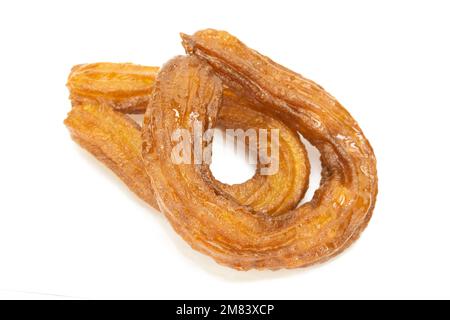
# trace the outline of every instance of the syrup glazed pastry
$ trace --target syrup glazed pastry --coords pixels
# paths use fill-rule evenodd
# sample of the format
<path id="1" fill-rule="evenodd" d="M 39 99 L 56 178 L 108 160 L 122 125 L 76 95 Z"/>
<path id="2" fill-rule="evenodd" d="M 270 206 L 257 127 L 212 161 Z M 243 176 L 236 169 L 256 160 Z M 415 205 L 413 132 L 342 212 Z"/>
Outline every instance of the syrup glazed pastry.
<path id="1" fill-rule="evenodd" d="M 75 67 L 69 77 L 68 86 L 71 90 L 73 106 L 65 122 L 74 140 L 115 172 L 134 193 L 154 208 L 158 209 L 150 182 L 145 170 L 141 153 L 141 127 L 123 112 L 122 104 L 118 105 L 111 97 L 121 95 L 128 112 L 139 113 L 141 108 L 138 102 L 144 99 L 150 99 L 156 74 L 152 71 L 159 68 L 125 64 L 97 63 Z M 279 171 L 272 175 L 261 175 L 259 164 L 253 178 L 241 184 L 229 185 L 216 182 L 243 205 L 247 205 L 270 214 L 275 215 L 295 207 L 308 188 L 309 165 L 304 147 L 296 133 L 290 130 L 281 122 L 256 110 L 256 107 L 228 90 L 224 90 L 222 106 L 217 125 L 224 128 L 235 129 L 259 128 L 268 130 L 279 129 Z M 86 98 L 91 92 L 96 92 L 95 100 Z M 136 87 L 143 87 L 148 86 L 144 92 L 137 92 Z M 109 79 L 115 79 L 109 84 Z"/>
<path id="2" fill-rule="evenodd" d="M 194 248 L 210 256 L 220 263 L 240 270 L 294 268 L 322 262 L 339 253 L 356 240 L 369 221 L 374 207 L 377 190 L 376 163 L 372 149 L 355 121 L 339 103 L 319 86 L 250 49 L 233 36 L 221 31 L 205 30 L 190 36 L 182 35 L 184 47 L 191 56 L 173 58 L 158 73 L 157 68 L 136 66 L 127 70 L 121 65 L 107 64 L 108 68 L 102 70 L 102 64 L 83 66 L 99 71 L 101 75 L 85 77 L 77 74 L 84 67 L 75 67 L 69 79 L 73 108 L 65 122 L 75 140 L 114 170 L 136 194 L 153 206 L 157 204 L 177 232 Z M 244 184 L 228 186 L 215 180 L 206 164 L 178 165 L 169 160 L 172 148 L 171 133 L 178 129 L 193 129 L 188 114 L 196 113 L 205 130 L 217 126 L 247 128 L 253 127 L 280 128 L 280 171 L 272 176 L 256 175 Z M 304 148 L 295 132 L 299 132 L 320 150 L 323 170 L 321 184 L 311 201 L 295 208 L 307 188 L 309 169 Z M 142 99 L 149 100 L 141 138 L 139 136 L 140 128 L 121 112 L 140 112 Z M 149 85 L 145 90 L 137 90 L 129 79 L 134 78 Z M 117 73 L 110 70 L 118 67 L 124 69 Z M 134 77 L 142 72 L 147 75 Z M 143 146 L 141 155 L 139 145 Z"/>

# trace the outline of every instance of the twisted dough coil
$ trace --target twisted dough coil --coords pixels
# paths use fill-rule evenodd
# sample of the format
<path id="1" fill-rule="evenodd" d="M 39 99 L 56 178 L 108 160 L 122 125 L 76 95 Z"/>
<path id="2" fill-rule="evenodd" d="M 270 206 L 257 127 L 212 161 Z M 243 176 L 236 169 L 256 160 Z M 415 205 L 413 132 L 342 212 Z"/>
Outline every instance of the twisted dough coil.
<path id="1" fill-rule="evenodd" d="M 174 228 L 193 248 L 209 255 L 218 262 L 240 270 L 294 268 L 324 261 L 340 252 L 353 242 L 368 223 L 373 210 L 377 189 L 375 158 L 372 149 L 356 123 L 340 104 L 320 87 L 252 50 L 227 33 L 213 30 L 205 30 L 190 36 L 182 35 L 184 44 L 191 57 L 177 57 L 166 64 L 158 74 L 155 82 L 156 68 L 135 66 L 121 70 L 121 65 L 100 66 L 102 70 L 117 80 L 114 84 L 103 78 L 109 90 L 101 89 L 92 94 L 99 86 L 95 78 L 87 86 L 89 90 L 77 90 L 75 78 L 83 82 L 82 70 L 98 69 L 99 65 L 87 65 L 75 68 L 69 78 L 73 108 L 65 122 L 75 140 L 114 170 L 131 189 L 150 204 L 159 208 L 167 217 Z M 220 126 L 228 128 L 257 127 L 280 128 L 280 171 L 273 176 L 256 175 L 244 184 L 228 186 L 215 180 L 206 164 L 196 165 L 175 165 L 170 160 L 171 141 L 170 133 L 178 128 L 192 129 L 188 118 L 175 118 L 174 105 L 178 114 L 185 115 L 195 112 L 205 128 Z M 295 208 L 307 189 L 309 169 L 304 148 L 296 133 L 298 130 L 321 151 L 323 171 L 321 184 L 312 201 Z M 138 113 L 143 110 L 139 102 L 145 98 L 149 104 L 144 122 L 142 157 L 140 147 L 140 128 L 125 115 L 116 111 Z M 150 85 L 144 91 L 134 90 L 127 81 L 140 71 L 148 73 L 145 82 Z"/>
<path id="2" fill-rule="evenodd" d="M 140 113 L 140 104 L 133 104 L 133 102 L 150 99 L 157 68 L 126 64 L 96 63 L 74 67 L 69 77 L 68 85 L 70 89 L 73 106 L 65 122 L 71 133 L 73 140 L 114 171 L 133 192 L 154 208 L 158 209 L 149 178 L 146 173 L 142 159 L 141 148 L 142 143 L 140 126 L 123 112 L 122 105 L 127 104 L 127 112 Z M 223 106 L 219 116 L 217 125 L 224 128 L 276 128 L 280 130 L 280 160 L 279 171 L 273 175 L 261 175 L 258 165 L 255 175 L 249 180 L 241 184 L 229 185 L 217 182 L 223 190 L 227 190 L 240 204 L 253 207 L 264 212 L 275 215 L 295 207 L 308 188 L 309 168 L 306 152 L 297 134 L 290 130 L 279 121 L 257 111 L 246 100 L 235 95 L 229 90 L 224 91 Z M 135 86 L 142 88 L 143 84 L 135 85 L 131 83 L 140 81 L 148 85 L 146 95 L 139 92 L 137 99 Z M 129 98 L 122 98 L 122 103 L 118 105 L 114 97 L 120 96 Z"/>

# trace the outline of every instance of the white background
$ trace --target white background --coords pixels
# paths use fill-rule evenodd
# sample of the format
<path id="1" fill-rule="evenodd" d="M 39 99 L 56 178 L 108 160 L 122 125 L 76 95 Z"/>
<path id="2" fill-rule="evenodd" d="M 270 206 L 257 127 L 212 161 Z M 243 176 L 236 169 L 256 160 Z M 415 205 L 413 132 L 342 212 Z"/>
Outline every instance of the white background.
<path id="1" fill-rule="evenodd" d="M 0 297 L 5 298 L 252 298 L 450 298 L 449 166 L 450 8 L 447 1 L 308 1 L 203 1 L 3 1 L 0 5 L 0 99 L 1 103 L 0 130 Z M 147 206 L 135 196 L 107 169 L 73 142 L 62 122 L 70 108 L 65 81 L 72 65 L 85 62 L 108 61 L 160 65 L 173 56 L 183 53 L 178 32 L 191 33 L 207 27 L 227 30 L 264 54 L 319 83 L 340 100 L 358 121 L 374 148 L 378 160 L 379 195 L 373 218 L 360 240 L 342 255 L 325 264 L 304 270 L 269 272 L 240 272 L 217 265 L 211 259 L 191 250 L 172 229 L 163 216 Z M 231 180 L 243 178 L 249 168 L 215 155 L 214 173 Z M 312 164 L 318 168 L 317 156 Z"/>

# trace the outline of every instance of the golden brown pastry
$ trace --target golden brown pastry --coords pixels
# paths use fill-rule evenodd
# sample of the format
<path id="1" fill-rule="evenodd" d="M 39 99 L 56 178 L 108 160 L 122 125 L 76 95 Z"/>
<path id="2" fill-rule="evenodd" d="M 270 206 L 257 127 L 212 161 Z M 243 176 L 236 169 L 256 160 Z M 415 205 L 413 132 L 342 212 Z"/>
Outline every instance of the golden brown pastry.
<path id="1" fill-rule="evenodd" d="M 74 140 L 113 170 L 140 198 L 163 212 L 177 232 L 194 248 L 210 256 L 218 262 L 239 270 L 292 268 L 303 267 L 326 260 L 342 251 L 357 239 L 369 221 L 375 204 L 377 189 L 376 160 L 370 145 L 356 122 L 337 100 L 315 83 L 295 73 L 253 50 L 228 33 L 209 29 L 190 36 L 182 34 L 183 45 L 190 56 L 173 58 L 162 69 L 128 64 L 103 63 L 80 65 L 73 68 L 68 80 L 73 107 L 65 122 Z M 210 172 L 208 163 L 194 164 L 175 164 L 170 156 L 176 143 L 170 137 L 178 128 L 193 131 L 193 117 L 202 123 L 203 131 L 214 127 L 247 129 L 251 128 L 280 129 L 279 171 L 272 175 L 261 175 L 262 164 L 258 163 L 256 176 L 242 184 L 228 185 L 217 181 Z M 308 186 L 309 166 L 305 150 L 297 133 L 298 131 L 320 150 L 323 170 L 321 184 L 311 201 L 297 207 Z M 141 127 L 123 113 L 141 113 L 146 109 L 141 138 Z"/>
<path id="2" fill-rule="evenodd" d="M 109 98 L 112 92 L 119 92 L 130 100 L 121 101 L 128 106 L 126 110 L 136 113 L 140 112 L 140 104 L 132 104 L 138 101 L 133 95 L 136 91 L 130 81 L 136 73 L 142 76 L 135 80 L 141 82 L 138 87 L 154 82 L 154 74 L 147 71 L 159 68 L 127 64 L 111 63 L 98 63 L 74 68 L 68 80 L 68 88 L 83 88 L 84 92 L 96 92 L 96 100 L 84 100 L 77 95 L 81 91 L 71 92 L 73 107 L 65 121 L 74 140 L 117 174 L 132 191 L 154 208 L 158 208 L 153 195 L 153 191 L 142 163 L 140 126 L 127 116 L 115 111 L 125 111 Z M 280 159 L 278 173 L 271 175 L 261 175 L 259 164 L 255 176 L 243 183 L 231 185 L 216 182 L 240 203 L 274 215 L 295 207 L 308 188 L 309 168 L 306 152 L 296 132 L 291 131 L 279 121 L 258 111 L 245 99 L 237 96 L 229 90 L 225 90 L 222 109 L 216 126 L 229 129 L 240 128 L 245 130 L 249 128 L 274 129 L 280 130 L 279 144 L 280 148 Z M 80 68 L 102 76 L 92 77 L 88 80 L 79 74 Z M 153 88 L 150 84 L 145 91 L 149 97 L 144 99 L 148 101 Z M 114 79 L 110 85 L 106 79 Z M 100 88 L 114 88 L 109 90 Z"/>
<path id="3" fill-rule="evenodd" d="M 371 147 L 356 122 L 337 100 L 313 82 L 277 64 L 255 51 L 248 48 L 239 40 L 225 32 L 206 29 L 192 36 L 182 35 L 185 48 L 192 57 L 178 57 L 168 62 L 158 74 L 150 103 L 146 113 L 143 130 L 143 157 L 160 207 L 176 231 L 194 248 L 212 257 L 218 262 L 237 269 L 274 269 L 302 267 L 327 260 L 349 246 L 359 236 L 371 217 L 377 192 L 376 160 Z M 245 96 L 263 112 L 283 121 L 291 130 L 301 132 L 321 153 L 323 171 L 321 185 L 310 202 L 275 217 L 241 205 L 212 179 L 207 165 L 175 165 L 170 160 L 171 141 L 170 132 L 179 128 L 191 129 L 190 117 L 174 118 L 173 107 L 182 115 L 197 114 L 205 129 L 215 126 L 221 102 L 223 84 L 221 80 L 234 91 Z"/>
<path id="4" fill-rule="evenodd" d="M 133 120 L 126 115 L 115 111 L 110 107 L 106 105 L 94 104 L 75 104 L 72 108 L 64 122 L 66 126 L 70 131 L 73 140 L 110 168 L 135 194 L 154 208 L 158 208 L 153 193 L 148 176 L 143 165 L 141 153 L 141 147 L 142 143 L 140 126 Z"/>

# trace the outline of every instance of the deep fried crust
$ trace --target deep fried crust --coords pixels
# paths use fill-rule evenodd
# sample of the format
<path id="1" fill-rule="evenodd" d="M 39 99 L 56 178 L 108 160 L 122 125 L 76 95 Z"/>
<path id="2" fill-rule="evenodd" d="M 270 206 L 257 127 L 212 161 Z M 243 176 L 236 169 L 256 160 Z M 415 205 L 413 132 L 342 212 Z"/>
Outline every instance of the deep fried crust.
<path id="1" fill-rule="evenodd" d="M 178 233 L 194 248 L 212 257 L 218 262 L 237 269 L 274 269 L 303 267 L 324 261 L 337 254 L 347 247 L 358 237 L 369 221 L 373 211 L 377 192 L 376 160 L 372 148 L 356 122 L 337 100 L 315 83 L 277 64 L 255 51 L 248 48 L 240 41 L 226 32 L 205 29 L 192 36 L 181 35 L 186 50 L 194 58 L 175 58 L 165 65 L 158 75 L 150 106 L 146 113 L 143 135 L 143 156 L 160 207 Z M 208 178 L 206 166 L 176 166 L 168 160 L 171 145 L 168 133 L 178 128 L 190 129 L 191 123 L 185 118 L 177 121 L 173 116 L 173 107 L 181 114 L 196 113 L 206 129 L 214 124 L 220 102 L 221 88 L 219 78 L 228 86 L 260 106 L 261 111 L 283 121 L 292 131 L 300 131 L 321 153 L 323 171 L 321 185 L 310 202 L 275 217 L 243 207 Z"/>

